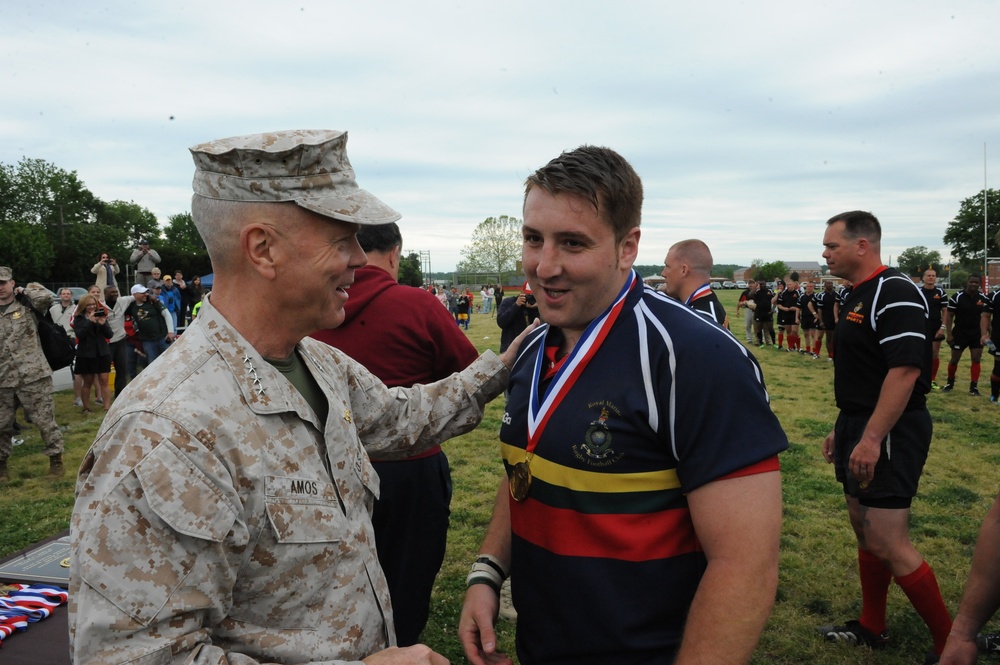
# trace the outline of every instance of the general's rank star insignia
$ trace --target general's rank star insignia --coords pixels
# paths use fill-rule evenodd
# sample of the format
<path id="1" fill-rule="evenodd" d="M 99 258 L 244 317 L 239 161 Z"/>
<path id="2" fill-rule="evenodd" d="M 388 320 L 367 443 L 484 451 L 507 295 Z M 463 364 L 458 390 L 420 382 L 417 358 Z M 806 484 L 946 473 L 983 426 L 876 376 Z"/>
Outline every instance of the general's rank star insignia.
<path id="1" fill-rule="evenodd" d="M 343 418 L 346 422 L 350 423 L 352 422 L 352 418 L 351 413 L 349 409 L 346 409 L 343 414 Z"/>

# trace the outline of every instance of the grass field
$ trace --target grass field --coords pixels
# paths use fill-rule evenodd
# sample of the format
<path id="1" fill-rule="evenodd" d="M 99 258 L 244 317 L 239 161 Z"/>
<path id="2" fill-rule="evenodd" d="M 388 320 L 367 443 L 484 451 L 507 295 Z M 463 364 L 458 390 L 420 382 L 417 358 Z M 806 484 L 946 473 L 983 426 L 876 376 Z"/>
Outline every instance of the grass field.
<path id="1" fill-rule="evenodd" d="M 768 349 L 753 349 L 763 368 L 774 409 L 792 444 L 783 456 L 784 518 L 778 600 L 752 663 L 829 665 L 849 663 L 919 664 L 931 642 L 925 627 L 895 584 L 890 590 L 889 625 L 895 643 L 882 653 L 824 643 L 814 631 L 815 626 L 855 617 L 860 609 L 855 543 L 832 469 L 822 460 L 819 447 L 837 415 L 832 396 L 832 363 Z M 971 398 L 963 392 L 948 394 L 932 393 L 928 398 L 935 429 L 934 439 L 911 520 L 913 541 L 935 569 L 945 600 L 953 613 L 957 609 L 979 525 L 998 490 L 996 469 L 1000 463 L 1000 442 L 997 435 L 1000 410 L 984 397 Z M 455 634 L 467 574 L 491 511 L 500 467 L 496 437 L 502 412 L 501 400 L 495 400 L 478 429 L 447 444 L 455 488 L 447 557 L 438 579 L 424 640 L 455 663 L 465 662 Z M 73 477 L 50 483 L 43 478 L 47 467 L 37 429 L 26 430 L 25 444 L 16 448 L 10 461 L 11 481 L 0 489 L 0 557 L 67 528 L 73 501 Z M 67 469 L 77 468 L 99 425 L 100 415 L 83 417 L 71 406 L 72 394 L 59 392 L 56 397 L 58 422 L 65 427 Z M 499 348 L 499 332 L 492 317 L 474 314 L 468 336 L 480 350 Z M 502 624 L 500 644 L 505 651 L 513 652 L 513 625 Z M 733 317 L 737 290 L 718 293 Z M 969 368 L 967 356 L 959 367 L 957 386 L 967 385 Z M 987 388 L 991 363 L 984 359 L 981 385 Z M 733 329 L 742 341 L 742 321 L 733 320 Z"/>

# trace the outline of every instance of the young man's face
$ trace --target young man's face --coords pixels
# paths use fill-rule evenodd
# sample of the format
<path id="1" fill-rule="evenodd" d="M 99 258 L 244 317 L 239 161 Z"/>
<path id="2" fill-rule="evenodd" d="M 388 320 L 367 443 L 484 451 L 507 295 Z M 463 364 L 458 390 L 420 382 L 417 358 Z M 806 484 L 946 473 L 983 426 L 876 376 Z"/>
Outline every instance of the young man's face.
<path id="1" fill-rule="evenodd" d="M 631 229 L 621 243 L 616 243 L 611 225 L 601 219 L 590 203 L 579 196 L 567 194 L 552 195 L 540 187 L 533 187 L 525 199 L 524 209 L 522 263 L 543 320 L 562 329 L 568 338 L 579 334 L 613 302 L 636 258 L 640 232 L 638 228 Z"/>
<path id="2" fill-rule="evenodd" d="M 72 292 L 68 289 L 62 289 L 59 293 L 59 297 L 62 305 L 65 306 L 72 304 Z"/>
<path id="3" fill-rule="evenodd" d="M 14 299 L 14 292 L 15 284 L 14 280 L 0 280 L 0 305 L 6 305 L 11 303 Z"/>
<path id="4" fill-rule="evenodd" d="M 978 293 L 980 289 L 981 284 L 981 280 L 977 277 L 969 277 L 967 281 L 966 288 L 966 292 L 973 294 Z"/>
<path id="5" fill-rule="evenodd" d="M 923 275 L 923 281 L 926 287 L 933 287 L 936 285 L 937 273 L 933 270 L 927 270 Z"/>

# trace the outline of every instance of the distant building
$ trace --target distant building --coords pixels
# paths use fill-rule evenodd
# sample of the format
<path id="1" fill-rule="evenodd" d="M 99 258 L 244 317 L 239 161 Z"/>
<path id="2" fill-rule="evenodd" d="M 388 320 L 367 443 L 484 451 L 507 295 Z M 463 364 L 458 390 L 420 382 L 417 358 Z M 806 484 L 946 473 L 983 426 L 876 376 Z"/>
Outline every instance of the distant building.
<path id="1" fill-rule="evenodd" d="M 788 269 L 789 273 L 794 272 L 799 272 L 799 280 L 803 282 L 807 281 L 820 282 L 824 279 L 824 268 L 816 261 L 786 261 L 784 262 Z M 753 271 L 754 267 L 742 267 L 735 270 L 733 279 L 737 281 L 747 281 L 754 277 Z M 832 279 L 837 283 L 838 279 L 828 276 L 827 278 Z M 788 274 L 786 274 L 784 279 L 788 280 Z"/>

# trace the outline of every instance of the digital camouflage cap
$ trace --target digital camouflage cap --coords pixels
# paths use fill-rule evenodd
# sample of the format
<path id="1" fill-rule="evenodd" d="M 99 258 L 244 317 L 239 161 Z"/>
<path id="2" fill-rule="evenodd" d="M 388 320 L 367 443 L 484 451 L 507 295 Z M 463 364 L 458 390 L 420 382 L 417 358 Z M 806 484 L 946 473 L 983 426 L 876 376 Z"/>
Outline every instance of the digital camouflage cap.
<path id="1" fill-rule="evenodd" d="M 193 183 L 194 192 L 207 198 L 243 202 L 292 202 L 315 213 L 341 221 L 366 225 L 391 223 L 400 219 L 401 215 L 370 193 L 358 186 L 346 152 L 347 132 L 332 130 L 291 130 L 227 138 L 201 144 L 190 148 L 196 168 Z"/>

